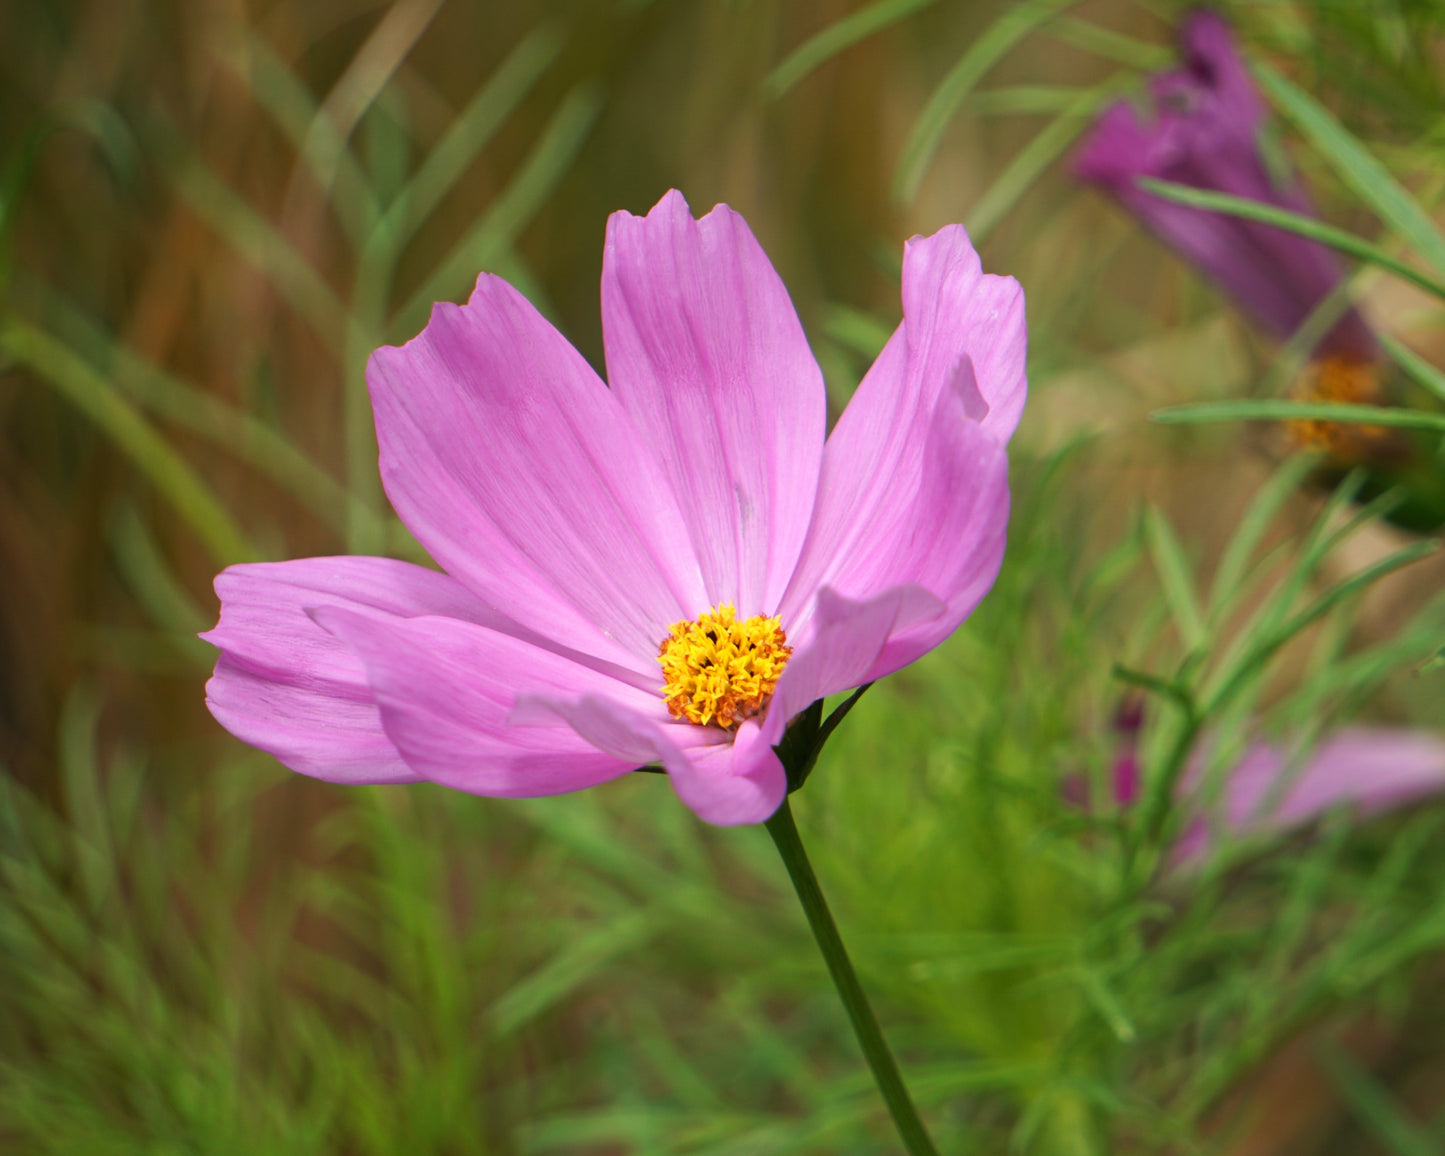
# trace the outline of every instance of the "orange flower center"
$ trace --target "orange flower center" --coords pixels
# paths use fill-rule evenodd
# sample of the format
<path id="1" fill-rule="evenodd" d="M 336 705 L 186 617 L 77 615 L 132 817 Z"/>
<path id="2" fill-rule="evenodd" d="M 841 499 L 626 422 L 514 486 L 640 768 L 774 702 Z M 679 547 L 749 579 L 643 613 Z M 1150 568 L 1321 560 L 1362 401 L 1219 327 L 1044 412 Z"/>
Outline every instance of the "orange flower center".
<path id="1" fill-rule="evenodd" d="M 740 621 L 732 604 L 724 603 L 693 621 L 681 621 L 671 626 L 667 637 L 660 646 L 658 658 L 665 676 L 662 694 L 673 717 L 701 725 L 715 725 L 728 730 L 763 711 L 792 652 L 778 617 L 755 616 Z"/>
<path id="2" fill-rule="evenodd" d="M 1305 402 L 1375 404 L 1379 402 L 1379 379 L 1377 367 L 1371 362 L 1347 356 L 1334 355 L 1313 363 L 1297 379 L 1291 391 L 1295 400 Z M 1307 418 L 1290 420 L 1287 424 L 1288 437 L 1297 449 L 1320 451 L 1338 459 L 1350 460 L 1366 455 L 1371 445 L 1387 435 L 1382 427 Z"/>

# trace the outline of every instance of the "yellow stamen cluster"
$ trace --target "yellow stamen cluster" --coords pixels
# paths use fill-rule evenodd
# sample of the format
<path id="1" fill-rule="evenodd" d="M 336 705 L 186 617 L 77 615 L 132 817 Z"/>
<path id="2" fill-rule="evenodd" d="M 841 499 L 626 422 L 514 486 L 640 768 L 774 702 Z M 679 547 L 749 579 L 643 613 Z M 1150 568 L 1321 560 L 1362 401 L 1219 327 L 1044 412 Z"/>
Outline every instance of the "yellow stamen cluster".
<path id="1" fill-rule="evenodd" d="M 1314 362 L 1302 373 L 1291 391 L 1295 400 L 1309 402 L 1378 404 L 1380 391 L 1377 367 L 1371 362 L 1357 358 L 1335 355 Z M 1288 436 L 1297 449 L 1322 451 L 1339 460 L 1350 461 L 1367 455 L 1372 445 L 1389 435 L 1382 427 L 1341 423 L 1316 419 L 1295 419 L 1287 422 Z"/>
<path id="2" fill-rule="evenodd" d="M 724 603 L 693 621 L 681 621 L 670 627 L 669 635 L 661 644 L 658 657 L 664 673 L 663 695 L 672 716 L 701 725 L 713 725 L 730 730 L 764 709 L 792 652 L 778 617 L 755 616 L 740 621 L 732 604 Z"/>

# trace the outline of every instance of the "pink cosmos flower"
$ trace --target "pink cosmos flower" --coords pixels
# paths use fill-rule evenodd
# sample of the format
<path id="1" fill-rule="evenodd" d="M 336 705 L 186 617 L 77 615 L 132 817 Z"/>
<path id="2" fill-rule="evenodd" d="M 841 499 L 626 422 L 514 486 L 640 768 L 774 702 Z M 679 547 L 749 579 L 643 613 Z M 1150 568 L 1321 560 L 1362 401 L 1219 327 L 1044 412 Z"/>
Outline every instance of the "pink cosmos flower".
<path id="1" fill-rule="evenodd" d="M 1224 778 L 1217 803 L 1218 824 L 1235 838 L 1272 831 L 1281 833 L 1314 821 L 1338 806 L 1350 806 L 1361 818 L 1420 801 L 1445 790 L 1445 738 L 1427 731 L 1377 726 L 1346 727 L 1324 738 L 1301 763 L 1292 762 L 1283 748 L 1268 742 L 1253 743 Z M 1202 816 L 1190 825 L 1171 851 L 1174 865 L 1196 862 L 1208 855 L 1213 843 L 1209 823 Z M 1204 793 L 1202 782 L 1203 758 L 1196 758 L 1179 789 L 1182 798 L 1191 799 Z"/>
<path id="2" fill-rule="evenodd" d="M 608 221 L 601 294 L 608 384 L 516 290 L 484 273 L 467 305 L 437 304 L 425 331 L 402 348 L 381 347 L 367 366 L 384 484 L 396 511 L 444 572 L 385 558 L 332 557 L 230 567 L 217 578 L 221 622 L 205 637 L 222 651 L 206 694 L 211 712 L 229 731 L 304 774 L 344 783 L 434 782 L 486 796 L 537 796 L 591 787 L 649 763 L 664 767 L 681 799 L 706 821 L 729 824 L 765 821 L 785 797 L 787 777 L 775 749 L 790 721 L 816 700 L 897 671 L 946 639 L 990 588 L 1002 560 L 1009 500 L 1005 448 L 1026 399 L 1024 299 L 1015 280 L 987 275 L 961 226 L 907 243 L 902 274 L 903 319 L 827 440 L 823 379 L 783 285 L 742 218 L 724 205 L 695 221 L 681 194 L 672 191 L 643 219 L 621 211 Z"/>
<path id="3" fill-rule="evenodd" d="M 1139 179 L 1151 178 L 1241 197 L 1307 215 L 1315 215 L 1309 198 L 1294 172 L 1273 173 L 1260 144 L 1270 116 L 1224 18 L 1203 8 L 1187 15 L 1179 30 L 1183 67 L 1151 76 L 1144 113 L 1130 101 L 1115 102 L 1102 113 L 1073 161 L 1076 175 L 1106 190 L 1165 242 L 1214 279 L 1265 329 L 1281 339 L 1290 337 L 1343 280 L 1345 269 L 1338 255 L 1323 244 L 1276 227 L 1174 203 L 1139 186 Z M 1370 363 L 1377 355 L 1377 343 L 1363 318 L 1348 308 L 1321 341 L 1320 353 L 1358 363 Z"/>
<path id="4" fill-rule="evenodd" d="M 1342 728 L 1323 737 L 1302 759 L 1293 759 L 1285 748 L 1269 741 L 1250 742 L 1234 765 L 1223 770 L 1217 789 L 1204 779 L 1211 738 L 1196 748 L 1175 791 L 1176 802 L 1192 819 L 1171 849 L 1170 860 L 1174 867 L 1197 864 L 1213 852 L 1216 833 L 1237 839 L 1269 833 L 1282 834 L 1310 823 L 1338 807 L 1350 807 L 1361 819 L 1445 793 L 1445 736 L 1423 729 L 1361 725 Z M 1139 801 L 1142 773 L 1138 747 L 1144 716 L 1143 701 L 1131 695 L 1116 711 L 1112 726 L 1116 741 L 1111 773 L 1112 800 L 1122 811 L 1130 811 Z M 1088 783 L 1081 774 L 1067 776 L 1061 787 L 1065 798 L 1076 806 L 1089 807 Z"/>

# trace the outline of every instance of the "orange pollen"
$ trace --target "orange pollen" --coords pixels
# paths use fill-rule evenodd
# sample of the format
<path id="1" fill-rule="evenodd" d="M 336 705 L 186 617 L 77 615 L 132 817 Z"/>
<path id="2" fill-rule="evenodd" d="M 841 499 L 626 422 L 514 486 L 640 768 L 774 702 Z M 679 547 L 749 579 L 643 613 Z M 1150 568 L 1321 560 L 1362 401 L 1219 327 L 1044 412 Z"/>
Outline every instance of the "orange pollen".
<path id="1" fill-rule="evenodd" d="M 1378 404 L 1380 394 L 1378 369 L 1371 361 L 1343 355 L 1332 355 L 1310 364 L 1298 378 L 1290 391 L 1294 399 L 1303 402 Z M 1287 424 L 1288 437 L 1297 449 L 1321 451 L 1337 459 L 1353 459 L 1367 454 L 1370 445 L 1388 435 L 1382 427 L 1304 418 L 1290 420 Z"/>
<path id="2" fill-rule="evenodd" d="M 724 603 L 693 621 L 680 621 L 670 627 L 668 636 L 660 645 L 658 657 L 664 676 L 662 694 L 673 717 L 701 725 L 714 725 L 730 731 L 741 723 L 763 711 L 792 652 L 778 617 L 753 616 L 745 620 L 738 619 L 733 604 Z"/>

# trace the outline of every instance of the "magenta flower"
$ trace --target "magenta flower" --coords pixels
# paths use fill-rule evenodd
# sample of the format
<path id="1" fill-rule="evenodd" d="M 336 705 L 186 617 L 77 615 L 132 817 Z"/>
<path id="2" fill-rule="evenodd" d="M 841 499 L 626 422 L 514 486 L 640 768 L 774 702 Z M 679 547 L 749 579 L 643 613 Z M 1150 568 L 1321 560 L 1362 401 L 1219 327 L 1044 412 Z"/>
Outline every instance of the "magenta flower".
<path id="1" fill-rule="evenodd" d="M 956 225 L 906 245 L 902 278 L 903 320 L 826 442 L 824 382 L 783 285 L 744 221 L 724 205 L 695 221 L 681 195 L 671 191 L 645 219 L 618 212 L 609 221 L 601 282 L 608 387 L 568 342 L 504 281 L 484 273 L 467 305 L 437 304 L 426 330 L 402 348 L 379 348 L 367 366 L 386 490 L 398 514 L 445 572 L 383 558 L 335 557 L 230 567 L 217 578 L 221 621 L 206 637 L 222 651 L 208 689 L 209 709 L 228 730 L 303 774 L 345 783 L 435 782 L 477 794 L 516 797 L 580 790 L 651 763 L 664 767 L 683 802 L 713 824 L 765 821 L 786 797 L 786 773 L 774 749 L 792 719 L 816 700 L 891 673 L 941 643 L 991 587 L 1002 558 L 1008 509 L 1006 447 L 1026 394 L 1023 296 L 1015 280 L 983 274 L 965 231 Z"/>
<path id="2" fill-rule="evenodd" d="M 1160 238 L 1220 284 L 1264 329 L 1284 340 L 1342 283 L 1343 267 L 1335 253 L 1319 243 L 1281 229 L 1168 201 L 1138 186 L 1141 178 L 1152 178 L 1250 199 L 1299 213 L 1314 214 L 1309 199 L 1293 174 L 1278 179 L 1267 166 L 1259 141 L 1269 116 L 1223 18 L 1202 9 L 1188 16 L 1180 29 L 1183 68 L 1153 76 L 1149 86 L 1151 113 L 1143 116 L 1129 100 L 1113 104 L 1102 114 L 1074 161 L 1075 174 L 1104 188 Z M 1376 357 L 1376 343 L 1361 316 L 1350 308 L 1321 341 L 1320 352 L 1364 363 Z"/>
<path id="3" fill-rule="evenodd" d="M 1255 833 L 1282 832 L 1301 826 L 1340 806 L 1349 806 L 1362 817 L 1412 803 L 1445 791 L 1445 739 L 1431 732 L 1398 728 L 1361 726 L 1343 729 L 1323 739 L 1302 763 L 1294 764 L 1280 747 L 1266 742 L 1253 743 L 1226 776 L 1218 795 L 1218 825 L 1236 838 Z M 1212 840 L 1209 823 L 1202 817 L 1193 823 L 1173 848 L 1172 859 L 1176 865 L 1197 861 L 1210 851 Z M 1181 798 L 1191 800 L 1202 794 L 1202 759 L 1196 759 L 1180 788 Z"/>

